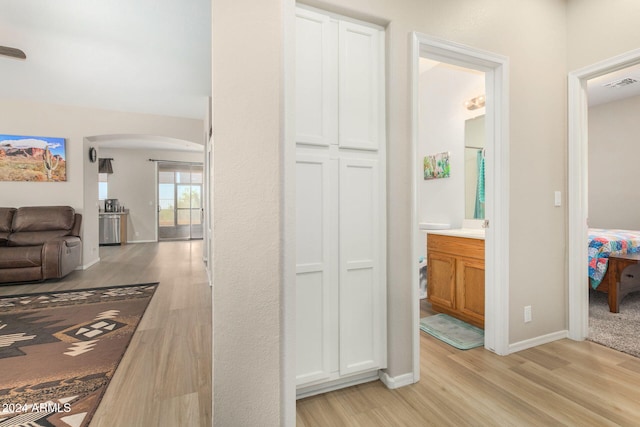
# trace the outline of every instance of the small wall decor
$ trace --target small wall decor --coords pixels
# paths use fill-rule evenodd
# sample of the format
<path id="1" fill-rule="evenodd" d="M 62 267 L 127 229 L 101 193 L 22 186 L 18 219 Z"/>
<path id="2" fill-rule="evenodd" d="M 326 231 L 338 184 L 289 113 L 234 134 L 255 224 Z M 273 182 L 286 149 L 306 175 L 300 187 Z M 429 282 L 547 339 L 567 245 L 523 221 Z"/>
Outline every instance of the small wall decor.
<path id="1" fill-rule="evenodd" d="M 0 134 L 0 181 L 19 181 L 54 182 L 67 180 L 66 173 L 65 138 L 31 136 L 7 135 Z"/>
<path id="2" fill-rule="evenodd" d="M 427 180 L 441 178 L 448 178 L 450 174 L 449 152 L 444 152 L 433 155 L 424 156 L 424 179 Z"/>

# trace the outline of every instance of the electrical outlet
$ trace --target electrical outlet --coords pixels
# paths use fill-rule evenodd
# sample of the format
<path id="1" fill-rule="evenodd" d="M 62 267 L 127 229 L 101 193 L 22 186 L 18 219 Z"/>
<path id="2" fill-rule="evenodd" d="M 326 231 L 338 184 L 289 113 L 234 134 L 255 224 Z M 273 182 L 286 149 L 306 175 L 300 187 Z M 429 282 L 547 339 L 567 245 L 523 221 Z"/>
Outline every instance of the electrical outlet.
<path id="1" fill-rule="evenodd" d="M 524 322 L 527 323 L 532 321 L 532 310 L 531 306 L 525 306 L 524 309 Z"/>

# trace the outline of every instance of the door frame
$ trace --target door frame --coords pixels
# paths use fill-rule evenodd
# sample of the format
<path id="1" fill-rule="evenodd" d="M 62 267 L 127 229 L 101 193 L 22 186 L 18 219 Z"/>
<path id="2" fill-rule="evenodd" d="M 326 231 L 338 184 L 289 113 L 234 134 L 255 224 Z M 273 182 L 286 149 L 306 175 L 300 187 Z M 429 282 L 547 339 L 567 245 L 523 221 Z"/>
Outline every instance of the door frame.
<path id="1" fill-rule="evenodd" d="M 488 138 L 486 148 L 487 178 L 485 216 L 489 222 L 485 242 L 486 263 L 485 282 L 485 348 L 500 355 L 509 354 L 509 157 L 509 99 L 508 94 L 509 80 L 508 75 L 509 59 L 504 56 L 413 31 L 410 56 L 412 119 L 412 149 L 413 173 L 411 181 L 412 188 L 411 229 L 413 243 L 411 253 L 411 279 L 413 331 L 413 369 L 414 383 L 420 379 L 420 332 L 419 323 L 420 309 L 418 269 L 413 261 L 418 260 L 419 248 L 424 242 L 419 239 L 418 215 L 417 178 L 420 174 L 418 146 L 419 70 L 419 57 L 425 57 L 486 72 L 486 122 Z"/>
<path id="2" fill-rule="evenodd" d="M 589 308 L 588 273 L 588 111 L 587 80 L 640 63 L 640 48 L 630 51 L 568 73 L 568 240 L 568 256 L 569 338 L 576 340 L 584 340 L 588 335 Z"/>

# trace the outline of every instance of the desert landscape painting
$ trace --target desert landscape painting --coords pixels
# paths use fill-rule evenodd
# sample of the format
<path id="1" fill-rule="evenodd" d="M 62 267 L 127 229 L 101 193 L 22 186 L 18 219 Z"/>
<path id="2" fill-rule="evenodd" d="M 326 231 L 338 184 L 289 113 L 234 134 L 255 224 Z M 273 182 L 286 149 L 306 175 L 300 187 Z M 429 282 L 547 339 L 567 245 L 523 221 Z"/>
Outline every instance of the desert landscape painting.
<path id="1" fill-rule="evenodd" d="M 66 181 L 65 138 L 31 136 L 5 135 L 0 134 L 0 181 L 18 181 L 51 182 Z"/>

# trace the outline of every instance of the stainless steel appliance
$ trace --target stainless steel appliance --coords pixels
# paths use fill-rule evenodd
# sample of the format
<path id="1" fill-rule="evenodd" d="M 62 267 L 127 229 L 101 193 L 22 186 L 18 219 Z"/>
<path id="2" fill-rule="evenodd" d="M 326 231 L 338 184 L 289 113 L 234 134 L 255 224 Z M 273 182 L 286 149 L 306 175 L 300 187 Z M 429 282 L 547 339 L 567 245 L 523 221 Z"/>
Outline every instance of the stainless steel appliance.
<path id="1" fill-rule="evenodd" d="M 119 203 L 118 199 L 105 199 L 105 212 L 117 212 L 120 210 Z"/>
<path id="2" fill-rule="evenodd" d="M 120 226 L 121 224 L 120 215 L 116 214 L 100 214 L 99 219 L 99 245 L 119 245 L 121 242 L 120 238 L 121 234 Z"/>

